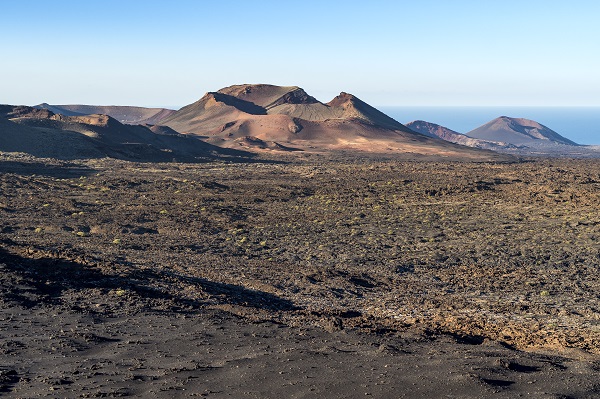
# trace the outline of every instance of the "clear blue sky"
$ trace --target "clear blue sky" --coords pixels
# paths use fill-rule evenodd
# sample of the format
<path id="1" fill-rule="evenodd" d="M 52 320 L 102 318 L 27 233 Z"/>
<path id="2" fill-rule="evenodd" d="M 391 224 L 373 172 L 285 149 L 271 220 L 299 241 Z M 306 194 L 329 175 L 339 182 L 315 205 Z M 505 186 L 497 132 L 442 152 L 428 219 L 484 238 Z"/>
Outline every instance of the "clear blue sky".
<path id="1" fill-rule="evenodd" d="M 237 83 L 268 83 L 300 86 L 322 101 L 328 101 L 341 91 L 347 91 L 375 105 L 600 105 L 600 2 L 596 0 L 518 0 L 320 1 L 202 1 L 198 0 L 180 1 L 125 0 L 29 1 L 0 0 L 0 36 L 3 42 L 0 69 L 0 103 L 33 105 L 42 102 L 57 104 L 74 103 L 156 106 L 182 106 L 196 100 L 206 92 Z"/>

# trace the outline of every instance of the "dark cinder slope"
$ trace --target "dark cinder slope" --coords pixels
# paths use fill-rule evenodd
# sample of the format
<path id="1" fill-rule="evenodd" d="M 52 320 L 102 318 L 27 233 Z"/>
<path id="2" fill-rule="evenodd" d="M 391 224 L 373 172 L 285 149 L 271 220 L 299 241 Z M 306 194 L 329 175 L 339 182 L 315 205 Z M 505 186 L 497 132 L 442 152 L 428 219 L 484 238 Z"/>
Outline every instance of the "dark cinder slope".
<path id="1" fill-rule="evenodd" d="M 576 146 L 577 144 L 543 125 L 531 120 L 520 118 L 513 118 L 505 116 L 501 116 L 465 134 L 471 137 L 485 140 L 506 142 L 517 145 L 535 145 L 538 143 L 549 143 Z"/>

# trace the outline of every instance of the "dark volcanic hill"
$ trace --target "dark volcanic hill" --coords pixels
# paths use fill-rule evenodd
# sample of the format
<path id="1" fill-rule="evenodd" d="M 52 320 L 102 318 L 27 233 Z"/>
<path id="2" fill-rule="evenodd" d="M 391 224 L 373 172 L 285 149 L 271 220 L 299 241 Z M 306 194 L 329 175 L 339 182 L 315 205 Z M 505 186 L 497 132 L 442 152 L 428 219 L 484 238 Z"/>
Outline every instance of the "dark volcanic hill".
<path id="1" fill-rule="evenodd" d="M 20 152 L 29 154 L 37 157 L 65 159 L 92 158 L 99 158 L 108 156 L 106 149 L 101 143 L 97 142 L 90 138 L 75 132 L 59 130 L 52 128 L 35 128 L 20 124 L 0 116 L 0 151 L 7 152 Z"/>
<path id="2" fill-rule="evenodd" d="M 11 152 L 23 152 L 36 156 L 63 159 L 75 159 L 109 157 L 128 160 L 168 162 L 174 160 L 187 162 L 210 159 L 221 156 L 248 156 L 249 154 L 238 151 L 224 149 L 204 142 L 195 137 L 178 134 L 167 127 L 154 126 L 126 125 L 107 115 L 97 114 L 89 115 L 67 116 L 53 113 L 47 109 L 42 110 L 31 107 L 0 105 L 0 151 Z"/>
<path id="3" fill-rule="evenodd" d="M 25 117 L 42 118 L 48 118 L 54 115 L 54 112 L 47 109 L 39 109 L 34 107 L 9 105 L 5 104 L 0 104 L 0 118 L 4 118 L 8 119 Z"/>
<path id="4" fill-rule="evenodd" d="M 69 116 L 75 116 L 97 114 L 101 114 L 108 115 L 122 123 L 127 124 L 157 124 L 162 120 L 174 113 L 174 110 L 159 108 L 149 108 L 129 106 L 105 106 L 83 105 L 51 105 L 44 103 L 35 106 L 35 108 L 46 109 L 54 113 Z"/>
<path id="5" fill-rule="evenodd" d="M 478 157 L 490 155 L 417 133 L 352 95 L 347 93 L 342 93 L 328 103 L 322 103 L 297 86 L 278 86 L 263 84 L 246 84 L 227 87 L 214 92 L 209 92 L 196 102 L 185 107 L 160 122 L 182 133 L 200 135 L 208 141 L 223 147 L 265 149 L 302 149 L 306 150 L 343 149 L 385 152 L 409 152 L 432 155 Z"/>
<path id="6" fill-rule="evenodd" d="M 516 146 L 509 143 L 492 141 L 473 138 L 437 124 L 420 120 L 407 123 L 406 126 L 415 131 L 422 134 L 433 137 L 437 137 L 450 142 L 471 147 L 492 150 L 500 150 L 512 148 L 516 148 Z"/>
<path id="7" fill-rule="evenodd" d="M 506 142 L 517 145 L 528 145 L 545 144 L 549 143 L 575 146 L 577 144 L 543 125 L 531 120 L 519 118 L 512 118 L 505 116 L 501 116 L 465 134 L 471 137 L 485 140 Z"/>

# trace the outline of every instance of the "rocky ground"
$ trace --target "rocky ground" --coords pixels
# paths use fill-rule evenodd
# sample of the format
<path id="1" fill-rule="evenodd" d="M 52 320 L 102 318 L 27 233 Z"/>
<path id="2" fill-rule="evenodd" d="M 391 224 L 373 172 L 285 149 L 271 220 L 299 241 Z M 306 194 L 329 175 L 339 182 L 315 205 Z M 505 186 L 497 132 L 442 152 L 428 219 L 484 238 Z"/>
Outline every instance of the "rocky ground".
<path id="1" fill-rule="evenodd" d="M 149 164 L 107 160 L 69 162 L 0 155 L 0 390 L 9 397 L 180 397 L 197 396 L 220 397 L 490 397 L 597 397 L 600 344 L 599 222 L 600 166 L 599 160 L 539 159 L 515 163 L 470 163 L 314 154 L 253 163 Z"/>

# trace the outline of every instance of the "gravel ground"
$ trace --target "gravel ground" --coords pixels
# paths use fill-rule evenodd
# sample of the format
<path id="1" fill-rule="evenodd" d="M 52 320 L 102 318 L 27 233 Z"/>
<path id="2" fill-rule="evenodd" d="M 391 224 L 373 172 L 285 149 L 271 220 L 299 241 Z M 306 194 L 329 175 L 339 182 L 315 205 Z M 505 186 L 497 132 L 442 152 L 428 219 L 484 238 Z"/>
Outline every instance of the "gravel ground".
<path id="1" fill-rule="evenodd" d="M 0 308 L 1 316 L 0 388 L 12 397 L 57 397 L 92 397 L 137 396 L 282 397 L 356 396 L 397 397 L 475 397 L 533 395 L 539 397 L 597 397 L 599 390 L 594 376 L 599 368 L 600 338 L 599 230 L 600 160 L 539 159 L 515 163 L 438 162 L 377 157 L 305 155 L 254 163 L 146 164 L 104 159 L 72 162 L 1 155 L 0 160 Z"/>

